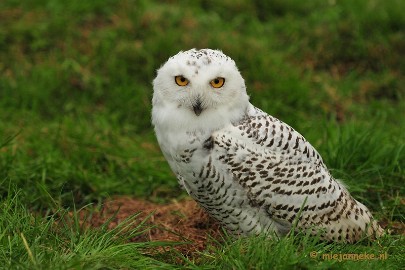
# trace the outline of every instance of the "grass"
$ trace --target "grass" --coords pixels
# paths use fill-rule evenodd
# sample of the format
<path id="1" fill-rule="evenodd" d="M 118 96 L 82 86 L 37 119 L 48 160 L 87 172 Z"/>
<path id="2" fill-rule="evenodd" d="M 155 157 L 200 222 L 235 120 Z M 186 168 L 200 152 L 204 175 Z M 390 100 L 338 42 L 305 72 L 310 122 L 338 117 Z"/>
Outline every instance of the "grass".
<path id="1" fill-rule="evenodd" d="M 73 217 L 63 208 L 54 213 L 47 213 L 45 218 L 32 213 L 20 201 L 21 194 L 15 190 L 11 196 L 1 202 L 2 213 L 0 217 L 1 231 L 0 239 L 1 243 L 0 258 L 3 267 L 7 269 L 90 269 L 108 268 L 113 269 L 131 268 L 154 269 L 165 266 L 166 264 L 144 255 L 146 249 L 168 244 L 155 242 L 135 243 L 128 243 L 128 239 L 142 233 L 145 229 L 141 224 L 137 227 L 131 229 L 131 225 L 136 216 L 135 215 L 120 223 L 115 229 L 108 230 L 108 222 L 98 229 L 86 228 L 79 221 L 78 213 L 84 209 L 74 209 Z"/>
<path id="2" fill-rule="evenodd" d="M 101 228 L 80 228 L 76 217 L 81 207 L 101 204 L 104 199 L 114 195 L 130 195 L 160 202 L 184 196 L 159 149 L 150 122 L 152 83 L 156 69 L 171 55 L 190 48 L 219 48 L 235 60 L 245 79 L 253 104 L 288 123 L 303 134 L 319 151 L 335 177 L 343 179 L 354 197 L 366 204 L 376 216 L 390 225 L 404 222 L 405 132 L 404 69 L 405 19 L 401 11 L 405 9 L 403 1 L 299 1 L 160 1 L 73 1 L 65 2 L 48 0 L 22 1 L 6 0 L 0 3 L 0 141 L 0 193 L 1 199 L 0 264 L 9 269 L 40 268 L 56 269 L 139 268 L 143 265 L 153 268 L 210 268 L 241 269 L 248 268 L 303 269 L 358 268 L 399 269 L 405 262 L 403 236 L 395 235 L 385 237 L 379 242 L 348 245 L 320 243 L 304 235 L 270 241 L 261 238 L 227 239 L 210 247 L 195 259 L 185 258 L 178 254 L 150 256 L 144 252 L 152 243 L 127 243 L 132 234 L 140 233 L 143 229 L 138 228 L 122 233 L 118 229 L 111 231 Z M 323 253 L 388 253 L 387 260 L 341 261 L 309 257 L 311 251 Z"/>

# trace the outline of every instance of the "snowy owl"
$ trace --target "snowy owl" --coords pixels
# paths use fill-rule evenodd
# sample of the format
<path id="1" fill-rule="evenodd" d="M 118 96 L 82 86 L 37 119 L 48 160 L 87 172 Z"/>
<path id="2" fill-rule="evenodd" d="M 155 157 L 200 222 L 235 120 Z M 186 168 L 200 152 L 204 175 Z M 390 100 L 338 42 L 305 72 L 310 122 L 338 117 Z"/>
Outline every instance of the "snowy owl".
<path id="1" fill-rule="evenodd" d="M 374 238 L 381 235 L 383 231 L 363 204 L 354 199 L 343 185 L 331 175 L 319 154 L 307 140 L 290 126 L 250 104 L 244 81 L 233 60 L 218 50 L 205 49 L 199 50 L 194 49 L 174 55 L 159 69 L 153 83 L 153 100 L 152 119 L 158 142 L 164 155 L 182 187 L 213 217 L 232 232 L 245 235 L 264 233 L 271 233 L 279 236 L 287 234 L 293 227 L 298 230 L 320 235 L 321 239 L 340 242 L 355 242 L 366 236 Z"/>

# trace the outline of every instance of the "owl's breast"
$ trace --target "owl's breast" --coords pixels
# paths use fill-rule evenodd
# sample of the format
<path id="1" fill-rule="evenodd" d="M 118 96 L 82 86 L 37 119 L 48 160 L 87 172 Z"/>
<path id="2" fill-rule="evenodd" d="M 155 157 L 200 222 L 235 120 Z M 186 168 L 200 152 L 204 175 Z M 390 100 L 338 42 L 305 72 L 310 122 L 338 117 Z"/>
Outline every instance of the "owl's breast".
<path id="1" fill-rule="evenodd" d="M 193 132 L 177 130 L 175 129 L 162 132 L 158 129 L 156 129 L 157 138 L 161 149 L 171 168 L 177 176 L 183 176 L 187 175 L 197 167 L 206 162 L 209 153 L 204 150 L 204 143 L 210 136 L 209 132 L 199 131 L 193 131 Z"/>

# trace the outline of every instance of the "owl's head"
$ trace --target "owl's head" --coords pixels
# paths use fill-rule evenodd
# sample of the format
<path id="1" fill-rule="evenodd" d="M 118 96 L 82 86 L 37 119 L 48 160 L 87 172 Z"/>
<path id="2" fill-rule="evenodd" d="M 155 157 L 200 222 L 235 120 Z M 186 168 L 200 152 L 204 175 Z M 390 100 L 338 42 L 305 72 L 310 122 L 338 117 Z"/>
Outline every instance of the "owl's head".
<path id="1" fill-rule="evenodd" d="M 166 121 L 168 119 L 161 119 L 168 114 L 177 118 L 177 121 L 184 122 L 189 125 L 192 122 L 202 124 L 209 121 L 220 122 L 231 122 L 239 119 L 245 111 L 249 103 L 244 81 L 233 60 L 218 50 L 204 49 L 200 50 L 192 49 L 192 50 L 181 52 L 172 57 L 158 70 L 157 75 L 153 82 L 154 93 L 153 96 L 153 121 L 155 125 L 158 120 Z M 164 111 L 165 116 L 160 114 Z"/>

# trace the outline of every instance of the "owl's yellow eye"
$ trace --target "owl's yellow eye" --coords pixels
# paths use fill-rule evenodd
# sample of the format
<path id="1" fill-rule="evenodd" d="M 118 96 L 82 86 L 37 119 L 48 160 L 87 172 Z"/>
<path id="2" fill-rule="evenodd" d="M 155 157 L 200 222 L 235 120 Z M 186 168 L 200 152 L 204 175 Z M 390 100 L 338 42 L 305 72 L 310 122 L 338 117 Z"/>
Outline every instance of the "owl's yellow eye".
<path id="1" fill-rule="evenodd" d="M 177 85 L 181 86 L 185 86 L 189 84 L 189 80 L 184 77 L 181 75 L 177 76 L 175 76 L 175 81 Z"/>
<path id="2" fill-rule="evenodd" d="M 219 77 L 217 78 L 216 78 L 211 81 L 210 82 L 211 86 L 215 88 L 219 88 L 223 86 L 225 82 L 225 78 Z"/>

